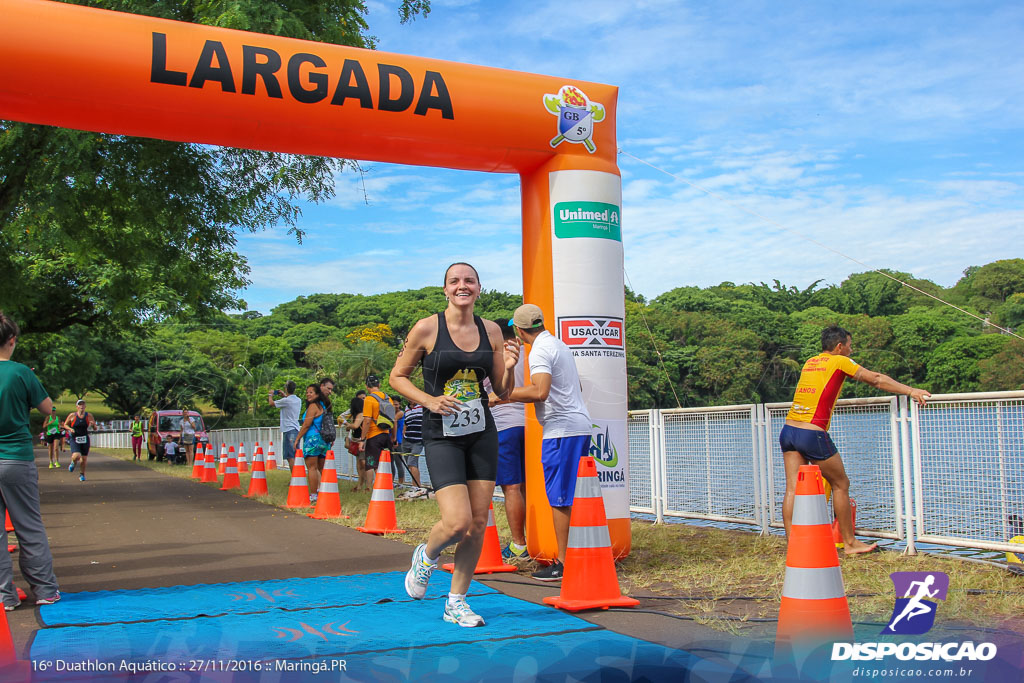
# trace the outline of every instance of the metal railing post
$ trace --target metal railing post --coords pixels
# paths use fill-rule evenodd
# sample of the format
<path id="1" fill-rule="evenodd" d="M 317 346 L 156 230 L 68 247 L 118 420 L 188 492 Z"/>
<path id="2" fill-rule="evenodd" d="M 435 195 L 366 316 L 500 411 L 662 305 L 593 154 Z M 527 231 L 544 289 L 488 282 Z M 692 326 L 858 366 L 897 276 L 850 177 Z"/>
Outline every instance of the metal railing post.
<path id="1" fill-rule="evenodd" d="M 651 409 L 649 416 L 649 450 L 651 457 L 652 504 L 655 514 L 655 524 L 664 524 L 664 490 L 663 473 L 661 465 L 661 411 L 657 409 Z"/>
<path id="2" fill-rule="evenodd" d="M 667 457 L 666 438 L 665 417 L 662 411 L 658 410 L 656 415 L 657 419 L 657 433 L 658 485 L 659 493 L 658 514 L 662 519 L 668 508 L 667 492 L 668 488 L 667 477 Z"/>
<path id="3" fill-rule="evenodd" d="M 891 454 L 894 481 L 893 486 L 893 508 L 895 515 L 895 529 L 897 537 L 902 540 L 907 538 L 904 528 L 904 522 L 905 518 L 904 507 L 901 503 L 901 498 L 904 494 L 904 469 L 901 459 L 903 450 L 901 447 L 898 397 L 893 396 L 889 406 Z"/>
<path id="4" fill-rule="evenodd" d="M 903 470 L 903 483 L 905 531 L 906 548 L 905 553 L 909 555 L 917 555 L 913 523 L 915 518 L 913 504 L 912 488 L 918 488 L 920 483 L 912 468 L 910 424 L 906 397 L 900 396 L 898 400 L 900 441 L 901 447 L 901 459 Z"/>
<path id="5" fill-rule="evenodd" d="M 756 404 L 752 409 L 753 426 L 752 434 L 757 455 L 756 463 L 757 473 L 755 489 L 755 506 L 760 518 L 761 535 L 765 536 L 769 534 L 770 519 L 769 514 L 769 490 L 768 486 L 769 468 L 769 456 L 766 415 L 768 410 L 765 404 Z"/>

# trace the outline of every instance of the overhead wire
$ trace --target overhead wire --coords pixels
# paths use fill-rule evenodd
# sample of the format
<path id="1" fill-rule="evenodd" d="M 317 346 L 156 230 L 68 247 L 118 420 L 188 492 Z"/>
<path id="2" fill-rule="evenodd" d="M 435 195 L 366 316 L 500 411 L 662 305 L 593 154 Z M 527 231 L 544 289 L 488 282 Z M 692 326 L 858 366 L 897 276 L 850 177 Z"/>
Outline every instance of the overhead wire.
<path id="1" fill-rule="evenodd" d="M 1024 341 L 1024 337 L 1007 328 L 997 325 L 978 315 L 953 304 L 937 296 L 898 278 L 889 273 L 871 266 L 858 259 L 813 238 L 803 234 L 757 211 L 748 208 L 690 180 L 659 167 L 619 147 L 617 152 L 685 184 L 739 211 L 747 214 L 811 244 L 837 255 L 873 272 L 890 279 L 914 291 L 924 295 L 998 330 L 1003 333 Z"/>
<path id="2" fill-rule="evenodd" d="M 671 390 L 677 404 L 677 407 L 682 408 L 681 403 L 675 388 L 675 383 L 672 382 L 664 361 L 644 312 L 642 305 L 639 309 L 641 317 L 652 343 L 652 347 L 659 361 L 659 363 L 664 374 L 668 385 Z M 623 266 L 623 273 L 628 284 L 631 290 L 635 291 L 627 272 Z"/>

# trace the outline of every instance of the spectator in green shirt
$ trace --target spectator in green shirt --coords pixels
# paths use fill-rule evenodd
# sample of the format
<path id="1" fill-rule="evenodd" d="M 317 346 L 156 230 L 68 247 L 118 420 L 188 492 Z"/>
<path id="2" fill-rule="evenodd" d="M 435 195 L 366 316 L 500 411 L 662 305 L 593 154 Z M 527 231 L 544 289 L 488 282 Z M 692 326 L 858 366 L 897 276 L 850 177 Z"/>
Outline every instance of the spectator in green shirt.
<path id="1" fill-rule="evenodd" d="M 26 366 L 11 360 L 20 331 L 16 323 L 0 311 L 0 516 L 5 512 L 9 514 L 21 547 L 18 554 L 21 573 L 32 589 L 38 604 L 51 604 L 61 598 L 53 568 L 52 557 L 41 515 L 37 471 L 34 459 L 32 434 L 29 429 L 29 412 L 33 406 L 49 418 L 54 412 L 52 401 L 34 373 Z M 0 597 L 7 612 L 15 609 L 20 603 L 13 581 L 13 569 L 9 553 L 0 553 Z"/>

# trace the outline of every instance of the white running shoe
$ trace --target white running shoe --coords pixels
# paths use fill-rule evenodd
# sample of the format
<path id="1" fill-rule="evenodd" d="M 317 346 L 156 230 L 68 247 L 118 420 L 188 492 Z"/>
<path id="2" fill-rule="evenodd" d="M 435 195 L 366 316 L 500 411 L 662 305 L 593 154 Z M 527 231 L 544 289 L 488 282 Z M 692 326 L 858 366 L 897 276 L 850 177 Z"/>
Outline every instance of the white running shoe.
<path id="1" fill-rule="evenodd" d="M 453 602 L 447 600 L 443 617 L 446 622 L 453 623 L 463 627 L 476 627 L 485 625 L 485 621 L 469 607 L 465 599 L 459 599 Z"/>
<path id="2" fill-rule="evenodd" d="M 419 544 L 413 553 L 411 566 L 405 577 L 405 588 L 409 596 L 415 599 L 422 599 L 425 595 L 431 574 L 436 567 L 436 563 L 432 564 L 424 564 L 426 544 Z"/>

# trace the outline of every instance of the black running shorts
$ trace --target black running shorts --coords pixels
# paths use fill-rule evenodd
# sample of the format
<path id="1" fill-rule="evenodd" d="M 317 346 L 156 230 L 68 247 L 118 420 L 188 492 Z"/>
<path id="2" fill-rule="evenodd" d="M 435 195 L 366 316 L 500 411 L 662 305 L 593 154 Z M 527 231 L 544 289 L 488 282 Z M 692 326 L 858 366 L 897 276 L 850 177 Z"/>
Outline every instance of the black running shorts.
<path id="1" fill-rule="evenodd" d="M 498 436 L 493 424 L 481 432 L 460 437 L 428 438 L 424 441 L 426 463 L 431 484 L 435 491 L 450 485 L 458 484 L 465 485 L 471 480 L 495 481 L 497 473 L 498 445 Z"/>

